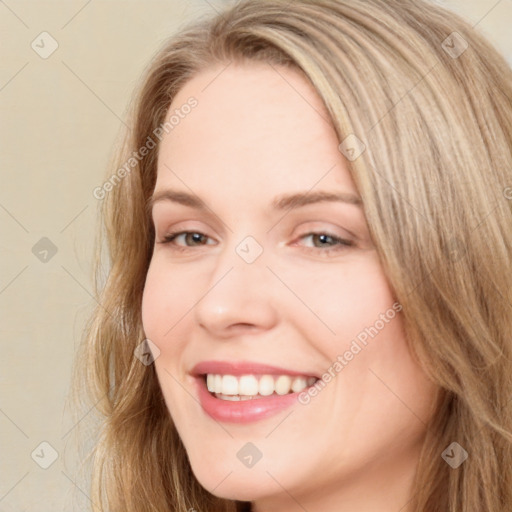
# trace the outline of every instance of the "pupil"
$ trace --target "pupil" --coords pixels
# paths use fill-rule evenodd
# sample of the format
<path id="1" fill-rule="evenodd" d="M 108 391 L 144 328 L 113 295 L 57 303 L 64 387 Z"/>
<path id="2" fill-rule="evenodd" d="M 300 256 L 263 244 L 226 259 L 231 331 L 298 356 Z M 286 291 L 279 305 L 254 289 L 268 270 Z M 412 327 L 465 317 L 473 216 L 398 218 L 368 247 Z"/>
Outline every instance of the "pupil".
<path id="1" fill-rule="evenodd" d="M 327 239 L 331 238 L 330 237 L 329 235 L 321 234 L 322 235 L 318 235 L 320 240 L 322 243 L 323 246 L 323 242 L 329 241 Z"/>

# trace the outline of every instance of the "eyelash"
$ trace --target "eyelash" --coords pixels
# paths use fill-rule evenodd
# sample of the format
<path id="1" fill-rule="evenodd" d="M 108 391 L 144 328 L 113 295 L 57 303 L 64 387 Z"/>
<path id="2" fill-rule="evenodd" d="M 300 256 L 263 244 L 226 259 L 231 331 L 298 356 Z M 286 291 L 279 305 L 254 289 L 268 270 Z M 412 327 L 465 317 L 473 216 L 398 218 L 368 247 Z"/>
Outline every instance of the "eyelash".
<path id="1" fill-rule="evenodd" d="M 302 239 L 311 236 L 318 236 L 325 235 L 330 238 L 337 244 L 335 245 L 324 249 L 320 247 L 307 247 L 304 249 L 315 252 L 321 251 L 320 252 L 329 254 L 333 252 L 344 250 L 355 245 L 352 241 L 340 238 L 327 232 L 320 231 L 318 232 L 310 232 L 301 236 L 300 239 Z M 208 237 L 199 231 L 177 231 L 167 234 L 159 243 L 173 245 L 173 250 L 178 251 L 186 251 L 193 248 L 188 246 L 180 246 L 173 244 L 174 240 L 179 236 L 185 234 L 197 234 Z M 208 244 L 200 244 L 204 246 Z"/>

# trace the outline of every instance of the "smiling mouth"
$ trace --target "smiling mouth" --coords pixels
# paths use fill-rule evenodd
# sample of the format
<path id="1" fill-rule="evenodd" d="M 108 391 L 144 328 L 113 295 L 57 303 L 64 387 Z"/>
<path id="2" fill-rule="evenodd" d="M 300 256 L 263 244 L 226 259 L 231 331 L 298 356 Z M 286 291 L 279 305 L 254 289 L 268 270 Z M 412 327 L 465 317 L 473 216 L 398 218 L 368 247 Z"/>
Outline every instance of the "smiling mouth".
<path id="1" fill-rule="evenodd" d="M 315 384 L 319 379 L 315 377 L 307 376 L 274 375 L 264 374 L 260 375 L 254 374 L 240 375 L 236 376 L 227 374 L 215 374 L 210 373 L 201 375 L 210 394 L 221 400 L 232 401 L 240 401 L 258 399 L 276 396 L 281 396 L 300 392 Z"/>

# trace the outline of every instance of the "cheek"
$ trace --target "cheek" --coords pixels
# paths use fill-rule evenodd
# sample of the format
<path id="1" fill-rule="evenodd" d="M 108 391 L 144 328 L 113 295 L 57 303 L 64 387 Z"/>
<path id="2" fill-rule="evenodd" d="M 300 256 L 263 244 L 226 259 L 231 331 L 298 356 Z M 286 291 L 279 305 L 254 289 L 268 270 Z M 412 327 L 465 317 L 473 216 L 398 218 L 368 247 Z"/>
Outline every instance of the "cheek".
<path id="1" fill-rule="evenodd" d="M 341 262 L 338 266 L 333 265 L 317 266 L 314 272 L 310 269 L 282 269 L 283 279 L 295 293 L 295 297 L 283 290 L 283 305 L 289 303 L 295 306 L 286 309 L 295 322 L 303 325 L 307 330 L 311 340 L 324 340 L 326 345 L 336 350 L 340 349 L 367 328 L 378 322 L 378 328 L 382 322 L 379 318 L 387 313 L 389 317 L 395 318 L 396 313 L 393 307 L 395 300 L 389 285 L 374 252 Z M 284 295 L 291 297 L 285 302 Z"/>
<path id="2" fill-rule="evenodd" d="M 146 278 L 142 301 L 142 319 L 144 331 L 147 337 L 156 343 L 162 350 L 161 342 L 171 337 L 174 332 L 179 326 L 180 319 L 191 306 L 186 305 L 193 302 L 193 281 L 189 280 L 186 274 L 179 270 L 171 272 L 164 267 L 160 261 L 152 260 Z"/>
<path id="3" fill-rule="evenodd" d="M 152 339 L 157 337 L 156 335 L 161 329 L 159 318 L 161 317 L 161 309 L 164 305 L 166 300 L 164 292 L 165 288 L 159 282 L 156 278 L 156 274 L 153 263 L 151 263 L 147 274 L 142 299 L 142 303 L 141 312 L 144 331 L 147 338 Z"/>

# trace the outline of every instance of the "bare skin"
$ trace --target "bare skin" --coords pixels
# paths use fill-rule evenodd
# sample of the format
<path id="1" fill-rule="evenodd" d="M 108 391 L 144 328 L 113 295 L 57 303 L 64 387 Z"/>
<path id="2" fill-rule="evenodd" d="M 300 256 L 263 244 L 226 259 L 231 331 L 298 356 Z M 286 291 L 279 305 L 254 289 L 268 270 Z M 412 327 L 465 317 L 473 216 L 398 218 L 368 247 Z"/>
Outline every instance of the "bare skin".
<path id="1" fill-rule="evenodd" d="M 348 202 L 320 202 L 288 210 L 273 210 L 271 201 L 284 194 L 329 191 L 359 197 L 323 104 L 308 81 L 294 71 L 261 64 L 233 65 L 205 70 L 185 84 L 169 108 L 173 111 L 194 95 L 199 104 L 163 138 L 159 152 L 156 194 L 168 188 L 194 194 L 208 205 L 205 211 L 166 200 L 156 202 L 153 208 L 156 242 L 144 292 L 142 313 L 145 334 L 161 350 L 155 366 L 166 403 L 186 448 L 194 474 L 207 491 L 224 498 L 251 501 L 256 512 L 406 512 L 413 478 L 435 390 L 412 358 L 406 344 L 402 320 L 368 230 L 362 206 Z M 190 369 L 202 360 L 253 361 L 320 375 L 331 369 L 331 381 L 306 403 L 298 403 L 272 417 L 247 424 L 218 423 L 202 411 Z M 264 252 L 249 265 L 235 249 L 248 236 L 253 237 Z M 255 444 L 263 456 L 251 469 L 242 465 L 236 454 L 248 442 Z M 356 351 L 353 341 L 371 325 L 379 331 Z M 171 231 L 188 231 L 199 234 L 179 235 L 173 242 L 161 243 Z M 343 359 L 342 371 L 333 371 L 333 364 Z"/>

